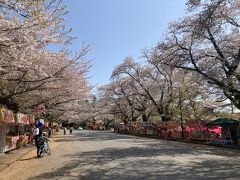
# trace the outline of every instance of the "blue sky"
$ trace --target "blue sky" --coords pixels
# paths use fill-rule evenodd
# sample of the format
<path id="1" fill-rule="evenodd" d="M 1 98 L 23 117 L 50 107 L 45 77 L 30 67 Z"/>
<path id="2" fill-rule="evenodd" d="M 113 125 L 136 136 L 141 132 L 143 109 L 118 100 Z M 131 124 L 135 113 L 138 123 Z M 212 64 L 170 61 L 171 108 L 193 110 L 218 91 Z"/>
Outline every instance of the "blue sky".
<path id="1" fill-rule="evenodd" d="M 73 27 L 73 35 L 79 37 L 72 43 L 72 50 L 79 50 L 83 41 L 85 41 L 90 44 L 92 49 L 87 56 L 87 58 L 92 60 L 93 65 L 89 73 L 90 81 L 93 85 L 102 85 L 109 82 L 111 73 L 116 66 L 121 63 L 126 56 L 131 56 L 137 59 L 141 54 L 141 50 L 145 48 L 149 48 L 153 47 L 167 29 L 168 24 L 173 20 L 177 20 L 185 14 L 185 0 L 64 0 L 68 7 L 69 13 L 65 18 L 69 27 Z"/>

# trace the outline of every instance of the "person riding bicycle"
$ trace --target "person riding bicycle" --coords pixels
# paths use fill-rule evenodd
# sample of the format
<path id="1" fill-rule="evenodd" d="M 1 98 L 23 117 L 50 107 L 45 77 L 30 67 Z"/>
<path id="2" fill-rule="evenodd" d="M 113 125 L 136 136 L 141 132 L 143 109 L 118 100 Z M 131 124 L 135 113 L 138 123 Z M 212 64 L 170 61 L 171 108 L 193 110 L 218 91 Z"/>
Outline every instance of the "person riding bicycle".
<path id="1" fill-rule="evenodd" d="M 43 148 L 48 149 L 48 143 L 46 142 L 50 141 L 47 137 L 47 133 L 46 132 L 43 132 L 39 133 L 39 134 L 37 138 L 37 145 L 36 143 L 37 147 L 37 157 L 40 157 L 40 148 L 43 144 L 44 146 L 45 147 Z"/>

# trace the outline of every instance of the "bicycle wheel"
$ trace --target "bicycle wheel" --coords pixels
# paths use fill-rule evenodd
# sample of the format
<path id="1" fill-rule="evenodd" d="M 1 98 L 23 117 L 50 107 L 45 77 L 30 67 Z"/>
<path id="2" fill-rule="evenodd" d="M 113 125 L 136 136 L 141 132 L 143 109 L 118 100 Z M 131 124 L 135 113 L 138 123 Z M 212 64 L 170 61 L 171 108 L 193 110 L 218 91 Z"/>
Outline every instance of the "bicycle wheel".
<path id="1" fill-rule="evenodd" d="M 42 158 L 44 155 L 44 147 L 42 145 L 39 150 L 39 152 L 38 157 Z"/>
<path id="2" fill-rule="evenodd" d="M 49 155 L 51 155 L 51 150 L 49 146 L 49 144 L 47 150 L 46 148 L 46 153 Z"/>

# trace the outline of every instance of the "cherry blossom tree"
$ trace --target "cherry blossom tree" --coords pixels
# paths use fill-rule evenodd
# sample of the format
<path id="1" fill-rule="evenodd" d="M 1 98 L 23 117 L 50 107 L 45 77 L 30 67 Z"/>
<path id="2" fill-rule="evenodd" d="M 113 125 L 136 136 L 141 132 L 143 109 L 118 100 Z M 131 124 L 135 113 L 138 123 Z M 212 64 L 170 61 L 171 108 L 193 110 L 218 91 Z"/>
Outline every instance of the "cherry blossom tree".
<path id="1" fill-rule="evenodd" d="M 239 69 L 240 55 L 239 42 L 239 12 L 240 2 L 237 0 L 232 0 L 228 1 L 224 0 L 188 0 L 188 7 L 189 15 L 184 18 L 179 22 L 175 22 L 170 25 L 169 33 L 166 38 L 166 39 L 159 43 L 155 50 L 155 57 L 163 64 L 165 64 L 179 68 L 195 72 L 201 75 L 211 87 L 221 89 L 223 95 L 229 99 L 237 108 L 240 108 Z"/>
<path id="2" fill-rule="evenodd" d="M 113 73 L 112 77 L 117 78 L 115 77 L 128 76 L 138 85 L 139 89 L 143 92 L 139 94 L 139 96 L 143 96 L 149 100 L 156 110 L 160 117 L 164 120 L 169 120 L 170 116 L 169 115 L 169 107 L 171 96 L 172 89 L 171 86 L 165 76 L 164 76 L 160 73 L 154 69 L 148 66 L 142 67 L 138 64 L 131 58 L 126 58 L 123 63 L 118 66 L 113 72 Z"/>
<path id="3" fill-rule="evenodd" d="M 136 121 L 136 120 L 140 115 L 140 113 L 133 109 L 135 108 L 132 107 L 132 103 L 129 96 L 128 98 L 125 93 L 126 92 L 121 92 L 124 90 L 119 86 L 119 82 L 114 81 L 114 82 L 111 83 L 100 88 L 99 87 L 99 92 L 100 100 L 103 104 L 105 101 L 105 113 L 110 114 L 117 118 L 117 119 L 121 119 L 125 124 L 132 121 Z"/>
<path id="4" fill-rule="evenodd" d="M 67 12 L 66 8 L 61 4 L 61 0 L 46 0 L 30 1 L 24 0 L 20 1 L 14 0 L 1 0 L 0 3 L 0 85 L 0 103 L 16 111 L 31 111 L 31 109 L 40 104 L 45 104 L 47 109 L 53 111 L 65 111 L 72 108 L 74 101 L 85 98 L 89 94 L 90 88 L 87 79 L 87 73 L 90 67 L 90 62 L 85 59 L 85 55 L 91 48 L 87 45 L 82 47 L 79 52 L 74 55 L 67 49 L 73 39 L 69 34 L 71 30 L 66 28 L 63 17 Z M 49 46 L 56 45 L 56 49 L 51 51 Z"/>
<path id="5" fill-rule="evenodd" d="M 212 109 L 223 106 L 222 102 L 228 99 L 238 108 L 240 108 L 239 69 L 240 56 L 239 43 L 239 14 L 240 1 L 236 0 L 187 0 L 187 7 L 188 15 L 181 20 L 171 23 L 165 37 L 154 48 L 143 52 L 143 56 L 146 60 L 146 64 L 141 64 L 137 63 L 130 57 L 125 58 L 123 62 L 115 68 L 112 74 L 112 82 L 102 89 L 102 97 L 108 105 L 108 112 L 112 112 L 113 116 L 117 116 L 124 121 L 130 121 L 134 113 L 141 115 L 144 120 L 144 113 L 149 112 L 154 109 L 163 120 L 168 120 L 178 118 L 180 114 L 184 116 L 184 119 L 204 119 L 207 114 L 206 109 Z M 148 115 L 152 116 L 152 112 Z M 211 111 L 212 115 L 215 112 Z"/>

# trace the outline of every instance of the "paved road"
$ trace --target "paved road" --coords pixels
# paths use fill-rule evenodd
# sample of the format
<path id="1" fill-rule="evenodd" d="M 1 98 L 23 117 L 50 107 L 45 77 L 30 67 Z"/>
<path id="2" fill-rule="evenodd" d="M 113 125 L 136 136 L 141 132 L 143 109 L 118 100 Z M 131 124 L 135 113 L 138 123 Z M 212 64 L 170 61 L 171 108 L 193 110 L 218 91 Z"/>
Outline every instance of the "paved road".
<path id="1" fill-rule="evenodd" d="M 231 150 L 193 144 L 187 144 L 176 142 L 136 137 L 103 132 L 91 131 L 86 131 L 75 131 L 73 135 L 59 136 L 55 137 L 51 143 L 51 147 L 53 154 L 40 159 L 35 158 L 35 151 L 33 151 L 0 173 L 0 179 L 82 179 L 86 180 L 103 179 L 135 179 L 133 180 L 142 179 L 186 179 L 190 180 L 195 179 L 240 179 L 240 161 L 239 150 Z"/>

